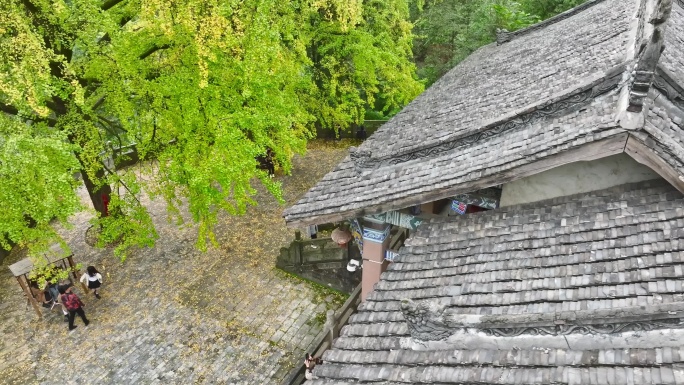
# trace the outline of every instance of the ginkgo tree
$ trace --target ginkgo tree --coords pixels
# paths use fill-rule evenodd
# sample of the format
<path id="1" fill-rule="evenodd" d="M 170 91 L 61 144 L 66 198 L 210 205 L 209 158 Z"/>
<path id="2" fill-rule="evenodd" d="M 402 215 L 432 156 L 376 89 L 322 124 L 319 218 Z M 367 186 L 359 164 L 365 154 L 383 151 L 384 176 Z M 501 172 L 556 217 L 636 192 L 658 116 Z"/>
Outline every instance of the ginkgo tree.
<path id="1" fill-rule="evenodd" d="M 338 129 L 362 122 L 364 115 L 369 106 L 386 115 L 406 104 L 422 90 L 423 85 L 415 80 L 414 63 L 405 59 L 412 56 L 412 24 L 408 21 L 409 9 L 407 0 L 357 0 L 349 3 L 356 3 L 355 11 L 343 14 L 344 23 L 327 16 L 340 12 L 330 8 L 311 17 L 312 33 L 310 48 L 312 60 L 312 74 L 316 89 L 316 104 L 311 110 L 320 125 L 327 128 Z"/>
<path id="2" fill-rule="evenodd" d="M 316 124 L 339 128 L 362 121 L 364 108 L 392 109 L 407 103 L 422 90 L 410 60 L 411 35 L 406 0 L 5 0 L 0 3 L 0 167 L 3 187 L 0 191 L 0 242 L 5 249 L 15 242 L 40 249 L 59 238 L 49 224 L 55 218 L 63 222 L 81 208 L 75 191 L 83 180 L 91 199 L 102 244 L 117 241 L 116 253 L 123 258 L 132 246 L 152 245 L 158 236 L 140 196 L 142 192 L 165 198 L 171 214 L 178 214 L 181 203 L 186 201 L 193 219 L 199 223 L 198 247 L 205 249 L 220 210 L 239 215 L 254 200 L 253 180 L 258 179 L 280 200 L 280 185 L 258 168 L 257 157 L 269 154 L 284 173 L 290 173 L 292 155 L 303 152 Z M 134 169 L 118 167 L 132 157 L 139 161 Z"/>

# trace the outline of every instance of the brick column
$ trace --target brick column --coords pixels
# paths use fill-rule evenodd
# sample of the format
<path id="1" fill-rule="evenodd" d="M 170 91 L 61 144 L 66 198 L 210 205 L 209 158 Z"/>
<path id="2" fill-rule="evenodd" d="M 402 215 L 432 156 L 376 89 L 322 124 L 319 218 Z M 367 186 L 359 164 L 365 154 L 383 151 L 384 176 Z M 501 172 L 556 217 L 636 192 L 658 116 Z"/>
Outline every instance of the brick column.
<path id="1" fill-rule="evenodd" d="M 377 225 L 379 224 L 371 224 L 374 228 L 368 226 L 364 226 L 363 233 L 363 251 L 362 256 L 363 260 L 361 301 L 364 301 L 368 294 L 373 291 L 374 286 L 380 279 L 381 273 L 387 269 L 389 262 L 385 260 L 385 254 L 390 240 L 389 236 L 391 225 L 387 224 Z"/>

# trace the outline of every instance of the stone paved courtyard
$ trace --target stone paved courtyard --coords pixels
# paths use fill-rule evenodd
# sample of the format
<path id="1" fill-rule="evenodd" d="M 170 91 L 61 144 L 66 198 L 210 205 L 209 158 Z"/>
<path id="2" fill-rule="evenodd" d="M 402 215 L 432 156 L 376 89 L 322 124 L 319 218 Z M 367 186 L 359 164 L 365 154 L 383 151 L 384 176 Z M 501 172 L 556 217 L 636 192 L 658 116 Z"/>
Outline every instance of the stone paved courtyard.
<path id="1" fill-rule="evenodd" d="M 261 190 L 258 197 L 259 206 L 250 208 L 248 215 L 237 217 L 222 216 L 216 232 L 221 247 L 202 253 L 193 248 L 197 231 L 193 224 L 178 226 L 168 223 L 164 203 L 156 200 L 146 202 L 154 216 L 160 237 L 155 248 L 137 251 L 121 264 L 110 249 L 96 249 L 85 244 L 85 233 L 91 213 L 82 212 L 72 218 L 73 229 L 62 230 L 78 262 L 95 266 L 105 275 L 101 300 L 77 291 L 86 304 L 85 311 L 92 323 L 86 329 L 78 318 L 78 328 L 70 334 L 57 308 L 39 321 L 31 307 L 27 307 L 23 293 L 6 266 L 18 260 L 19 255 L 12 255 L 0 264 L 0 384 L 278 384 L 293 366 L 300 363 L 307 348 L 322 331 L 320 316 L 326 309 L 339 307 L 340 298 L 279 272 L 273 267 L 279 248 L 288 244 L 294 236 L 293 230 L 285 228 L 281 215 L 283 207 Z M 282 178 L 285 198 L 289 205 L 344 156 L 345 149 L 315 143 L 305 158 L 295 158 L 294 176 Z"/>

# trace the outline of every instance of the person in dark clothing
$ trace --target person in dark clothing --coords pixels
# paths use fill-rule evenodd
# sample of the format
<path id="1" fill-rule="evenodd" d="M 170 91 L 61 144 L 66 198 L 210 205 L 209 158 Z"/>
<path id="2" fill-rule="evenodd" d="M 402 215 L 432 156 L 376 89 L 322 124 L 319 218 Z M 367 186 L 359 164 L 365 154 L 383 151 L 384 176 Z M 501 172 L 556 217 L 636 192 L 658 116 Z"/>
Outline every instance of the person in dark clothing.
<path id="1" fill-rule="evenodd" d="M 41 303 L 43 307 L 50 308 L 50 300 L 46 295 L 45 291 L 40 289 L 38 283 L 34 281 L 30 281 L 29 286 L 31 292 L 33 296 L 37 301 Z"/>
<path id="2" fill-rule="evenodd" d="M 367 134 L 364 126 L 362 125 L 361 125 L 356 132 L 356 139 L 364 140 L 367 138 Z"/>
<path id="3" fill-rule="evenodd" d="M 90 325 L 88 320 L 83 309 L 85 305 L 76 294 L 72 293 L 72 289 L 71 286 L 63 286 L 59 288 L 60 296 L 61 303 L 65 306 L 69 313 L 68 319 L 69 325 L 69 331 L 74 330 L 77 326 L 74 325 L 75 314 L 78 314 L 86 326 Z"/>
<path id="4" fill-rule="evenodd" d="M 269 176 L 272 177 L 275 175 L 275 155 L 273 151 L 269 148 L 265 154 L 257 156 L 256 159 L 259 164 L 258 168 L 267 171 Z"/>

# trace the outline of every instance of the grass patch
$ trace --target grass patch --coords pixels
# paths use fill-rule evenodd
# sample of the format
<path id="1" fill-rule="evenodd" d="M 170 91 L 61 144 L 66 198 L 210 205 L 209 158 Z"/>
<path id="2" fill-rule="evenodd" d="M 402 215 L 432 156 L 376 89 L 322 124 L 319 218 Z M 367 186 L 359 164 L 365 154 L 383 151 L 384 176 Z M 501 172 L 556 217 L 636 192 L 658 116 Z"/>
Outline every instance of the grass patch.
<path id="1" fill-rule="evenodd" d="M 327 308 L 326 310 L 319 312 L 312 318 L 308 320 L 307 319 L 306 325 L 311 327 L 316 326 L 324 326 L 327 319 Z"/>

